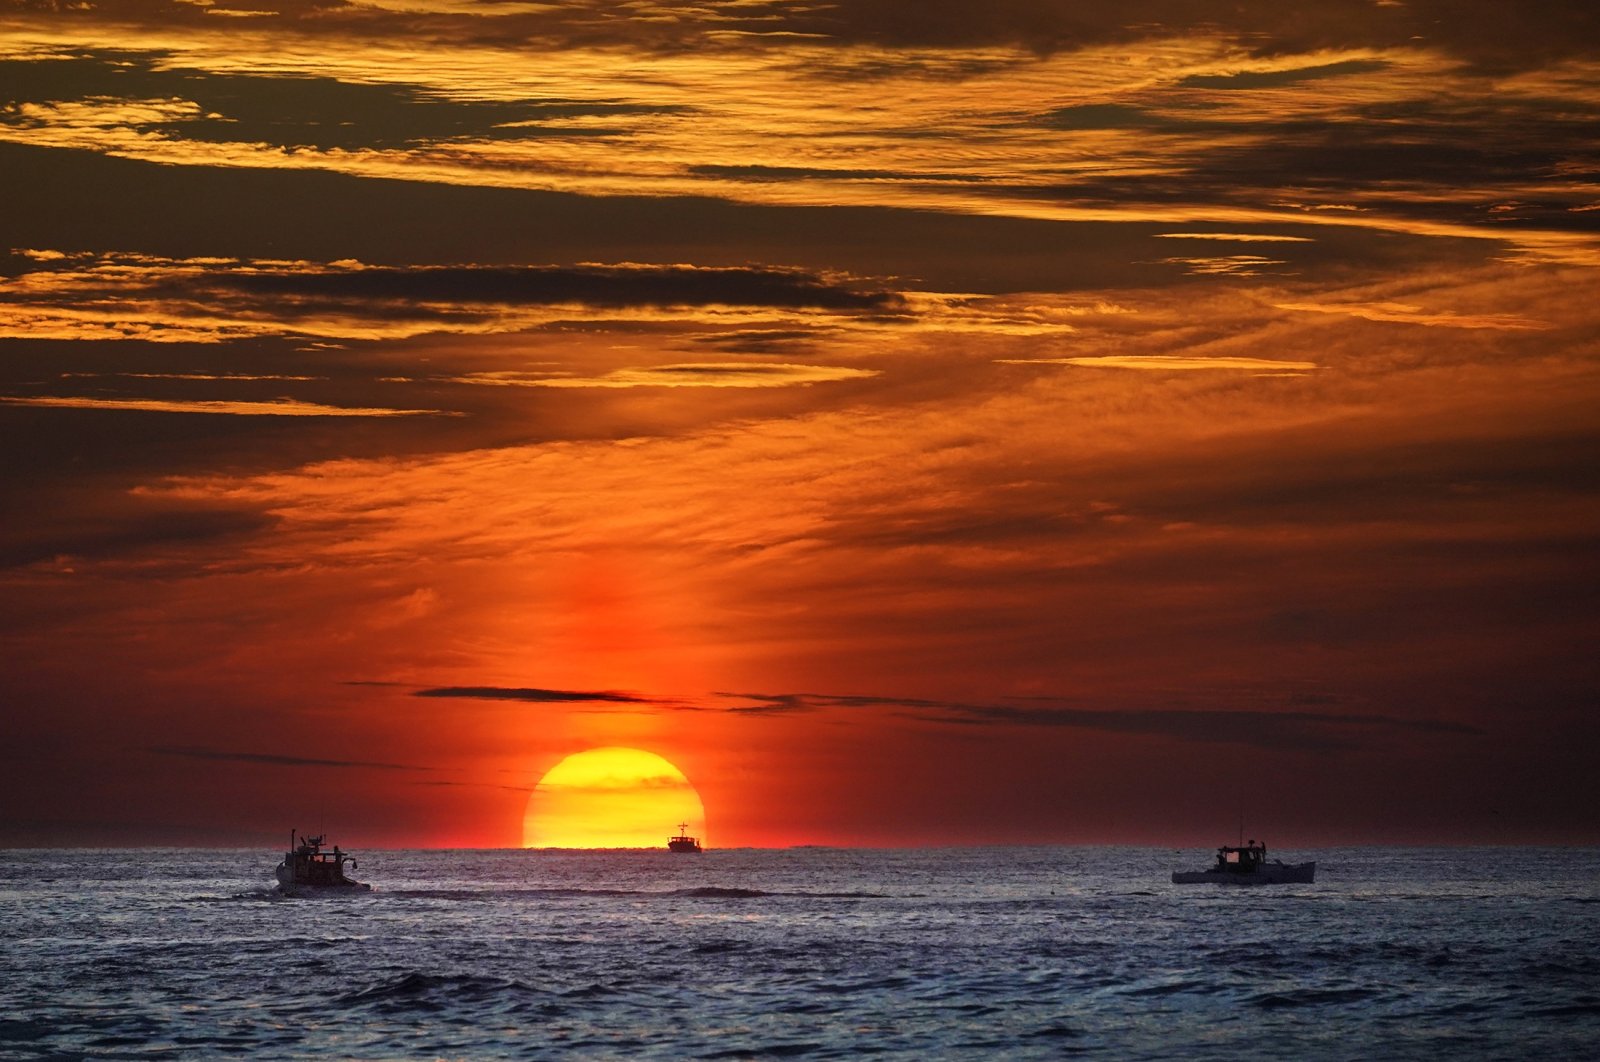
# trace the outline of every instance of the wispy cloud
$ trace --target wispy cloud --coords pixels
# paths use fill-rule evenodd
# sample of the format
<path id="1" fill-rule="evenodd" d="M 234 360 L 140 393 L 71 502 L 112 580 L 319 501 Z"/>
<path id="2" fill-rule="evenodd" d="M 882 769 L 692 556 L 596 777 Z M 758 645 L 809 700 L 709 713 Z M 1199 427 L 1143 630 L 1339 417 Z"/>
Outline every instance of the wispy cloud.
<path id="1" fill-rule="evenodd" d="M 1271 272 L 1267 267 L 1288 265 L 1288 261 L 1256 255 L 1227 255 L 1221 256 L 1173 257 L 1162 259 L 1165 263 L 1184 266 L 1187 273 L 1200 276 L 1220 276 L 1255 277 Z"/>
<path id="2" fill-rule="evenodd" d="M 428 409 L 396 409 L 377 407 L 342 407 L 285 399 L 265 401 L 213 400 L 171 400 L 140 398 L 105 398 L 86 396 L 0 396 L 0 403 L 19 406 L 169 413 L 245 416 L 313 417 L 460 416 L 457 412 Z"/>
<path id="3" fill-rule="evenodd" d="M 354 769 L 370 769 L 392 771 L 428 771 L 434 768 L 419 765 L 355 760 L 339 760 L 280 754 L 219 750 L 195 746 L 151 746 L 146 751 L 159 755 L 206 760 L 279 766 Z"/>
<path id="4" fill-rule="evenodd" d="M 1332 63 L 1285 67 L 1265 62 L 1259 63 L 1260 69 L 1248 69 L 1216 74 L 1198 74 L 1187 77 L 1178 83 L 1180 87 L 1191 88 L 1224 89 L 1233 91 L 1276 88 L 1349 75 L 1374 73 L 1384 70 L 1389 64 L 1381 60 L 1363 59 L 1351 59 Z"/>
<path id="5" fill-rule="evenodd" d="M 558 322 L 629 317 L 642 321 L 748 316 L 763 323 L 776 314 L 823 322 L 860 315 L 903 314 L 906 301 L 900 293 L 852 276 L 780 267 L 622 264 L 537 265 L 371 266 L 355 261 L 170 259 L 132 253 L 43 255 L 35 251 L 20 255 L 27 265 L 0 283 L 0 305 L 10 308 L 0 326 L 0 337 L 215 342 L 265 335 L 313 336 L 328 339 L 393 339 L 439 332 L 486 333 L 522 331 Z"/>
<path id="6" fill-rule="evenodd" d="M 1265 371 L 1304 372 L 1320 368 L 1316 362 L 1284 360 L 1237 356 L 1129 355 L 1102 355 L 1059 358 L 1019 359 L 1007 360 L 1011 364 L 1061 364 L 1095 368 L 1108 368 L 1150 371 L 1204 371 L 1225 370 L 1259 372 Z"/>
<path id="7" fill-rule="evenodd" d="M 457 382 L 553 388 L 707 387 L 716 388 L 757 388 L 794 386 L 878 376 L 877 370 L 785 363 L 728 363 L 690 363 L 618 369 L 599 376 L 588 377 L 519 375 L 512 379 L 503 373 L 482 377 L 457 377 Z"/>
<path id="8" fill-rule="evenodd" d="M 846 277 L 827 277 L 795 268 L 586 263 L 576 266 L 420 266 L 396 268 L 347 263 L 299 264 L 293 269 L 253 267 L 218 271 L 197 277 L 219 288 L 273 296 L 338 297 L 388 302 L 400 300 L 450 304 L 579 304 L 605 307 L 699 305 L 777 306 L 851 311 L 894 310 L 901 301 L 896 293 L 865 288 Z"/>
<path id="9" fill-rule="evenodd" d="M 433 780 L 414 780 L 408 784 L 416 786 L 442 788 L 484 788 L 521 793 L 532 793 L 535 788 L 531 786 L 514 786 L 495 783 L 486 783 L 459 781 Z"/>
<path id="10" fill-rule="evenodd" d="M 1172 5 L 1148 0 L 1147 18 L 1066 16 L 1049 3 L 1006 4 L 1007 17 L 934 17 L 887 0 L 840 9 L 732 4 L 642 17 L 593 0 L 511 15 L 458 9 L 431 17 L 421 39 L 413 16 L 342 4 L 337 28 L 319 22 L 315 49 L 298 46 L 306 23 L 291 15 L 261 19 L 260 36 L 245 44 L 170 3 L 119 29 L 119 51 L 89 31 L 75 45 L 58 20 L 25 20 L 8 74 L 20 86 L 0 139 L 185 165 L 330 170 L 361 176 L 615 196 L 705 196 L 768 204 L 881 207 L 1061 220 L 1107 219 L 1239 225 L 1327 224 L 1510 242 L 1529 255 L 1595 262 L 1600 256 L 1574 211 L 1593 197 L 1582 159 L 1599 106 L 1586 62 L 1596 38 L 1572 2 L 1545 5 L 1505 39 L 1446 27 L 1464 21 L 1429 3 L 1382 10 L 1364 2 L 1334 18 L 1292 3 L 1277 17 L 1249 4 L 1228 18 L 1174 18 Z M 552 64 L 512 62 L 533 40 L 566 51 Z M 869 79 L 895 107 L 861 108 L 858 87 Z M 1315 208 L 1326 203 L 1363 208 L 1331 218 Z M 1459 61 L 1494 54 L 1491 73 Z"/>
<path id="11" fill-rule="evenodd" d="M 650 699 L 635 694 L 617 691 L 576 691 L 515 687 L 471 686 L 430 688 L 414 691 L 412 696 L 427 698 L 456 698 L 511 701 L 535 703 L 579 703 L 590 702 L 636 704 L 657 703 Z"/>
<path id="12" fill-rule="evenodd" d="M 1312 237 L 1278 234 L 1256 233 L 1202 232 L 1155 233 L 1156 238 L 1173 239 L 1207 240 L 1226 242 L 1257 242 L 1302 243 L 1314 242 Z"/>
<path id="13" fill-rule="evenodd" d="M 608 795 L 634 791 L 683 791 L 694 793 L 694 787 L 684 778 L 667 775 L 645 776 L 626 775 L 587 780 L 583 782 L 571 783 L 542 781 L 536 786 L 535 791 L 550 793 Z"/>
<path id="14" fill-rule="evenodd" d="M 61 379 L 113 379 L 178 380 L 214 382 L 262 382 L 273 381 L 306 382 L 323 380 L 327 377 L 306 375 L 290 375 L 278 373 L 200 372 L 85 372 L 77 371 L 59 373 Z"/>
<path id="15" fill-rule="evenodd" d="M 1359 714 L 1289 711 L 1120 709 L 1104 710 L 1080 708 L 982 704 L 909 698 L 824 695 L 800 693 L 776 694 L 726 693 L 719 696 L 756 702 L 726 709 L 733 714 L 768 716 L 815 712 L 832 709 L 891 711 L 929 722 L 956 725 L 1007 725 L 1027 727 L 1072 728 L 1153 735 L 1194 742 L 1243 744 L 1257 747 L 1325 752 L 1356 747 L 1379 735 L 1409 732 L 1464 735 L 1478 735 L 1476 728 L 1455 722 Z"/>
<path id="16" fill-rule="evenodd" d="M 1279 309 L 1313 313 L 1344 315 L 1374 321 L 1469 329 L 1512 330 L 1535 330 L 1549 328 L 1548 324 L 1517 314 L 1478 314 L 1431 310 L 1418 305 L 1398 302 L 1350 303 L 1299 301 L 1286 301 L 1273 304 Z"/>

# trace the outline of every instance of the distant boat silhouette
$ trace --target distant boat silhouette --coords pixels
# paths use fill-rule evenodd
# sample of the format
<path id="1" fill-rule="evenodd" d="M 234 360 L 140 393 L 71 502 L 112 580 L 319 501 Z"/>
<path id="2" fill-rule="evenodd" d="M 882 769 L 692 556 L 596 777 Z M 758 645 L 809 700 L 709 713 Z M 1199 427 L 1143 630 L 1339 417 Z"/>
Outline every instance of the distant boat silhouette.
<path id="1" fill-rule="evenodd" d="M 1266 846 L 1251 839 L 1246 845 L 1219 847 L 1215 865 L 1199 871 L 1173 871 L 1170 880 L 1178 884 L 1208 883 L 1248 885 L 1290 883 L 1313 883 L 1316 863 L 1285 864 L 1278 860 L 1266 861 Z"/>
<path id="2" fill-rule="evenodd" d="M 686 835 L 687 823 L 680 823 L 680 834 L 669 839 L 668 846 L 669 851 L 681 853 L 702 853 L 702 848 L 697 838 Z"/>

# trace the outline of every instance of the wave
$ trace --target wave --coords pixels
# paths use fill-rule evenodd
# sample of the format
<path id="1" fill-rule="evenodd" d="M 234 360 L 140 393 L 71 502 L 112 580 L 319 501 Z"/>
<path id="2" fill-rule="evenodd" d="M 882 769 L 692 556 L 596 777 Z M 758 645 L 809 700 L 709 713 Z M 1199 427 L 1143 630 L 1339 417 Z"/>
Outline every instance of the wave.
<path id="1" fill-rule="evenodd" d="M 887 899 L 890 894 L 858 891 L 773 891 L 741 887 L 702 886 L 669 890 L 555 887 L 537 888 L 503 888 L 393 889 L 371 894 L 402 898 L 471 901 L 488 901 L 513 899 L 552 899 L 598 897 L 728 899 L 789 898 L 820 899 Z"/>
<path id="2" fill-rule="evenodd" d="M 715 955 L 746 951 L 750 946 L 747 942 L 735 940 L 704 941 L 689 948 L 691 954 L 700 955 Z"/>
<path id="3" fill-rule="evenodd" d="M 547 998 L 548 994 L 521 981 L 478 974 L 431 974 L 412 971 L 395 978 L 347 992 L 335 997 L 335 1003 L 351 1006 L 415 1007 L 422 1009 L 437 1009 L 446 1004 L 490 1002 L 504 1002 L 520 998 Z"/>
<path id="4" fill-rule="evenodd" d="M 1361 1002 L 1382 994 L 1379 990 L 1359 987 L 1348 988 L 1300 989 L 1283 992 L 1263 993 L 1252 998 L 1248 1001 L 1258 1007 L 1272 1009 Z"/>
<path id="5" fill-rule="evenodd" d="M 1025 1033 L 1024 1036 L 1029 1039 L 1053 1040 L 1058 1039 L 1075 1039 L 1084 1036 L 1084 1031 L 1066 1024 L 1058 1023 L 1039 1028 Z"/>
<path id="6" fill-rule="evenodd" d="M 818 1052 L 837 1053 L 837 1046 L 817 1041 L 808 1042 L 766 1044 L 751 1048 L 741 1047 L 714 1051 L 697 1056 L 704 1059 L 741 1059 L 771 1057 L 796 1057 Z"/>
<path id="7" fill-rule="evenodd" d="M 1213 982 L 1192 980 L 1168 982 L 1157 984 L 1132 987 L 1119 992 L 1120 995 L 1135 997 L 1157 997 L 1182 993 L 1191 993 L 1209 994 L 1218 992 L 1223 990 L 1222 986 Z"/>
<path id="8" fill-rule="evenodd" d="M 890 894 L 859 891 L 770 891 L 754 889 L 719 887 L 697 887 L 661 893 L 640 893 L 640 895 L 659 895 L 710 898 L 757 898 L 768 897 L 822 899 L 888 899 Z"/>
<path id="9" fill-rule="evenodd" d="M 534 899 L 589 897 L 631 897 L 649 894 L 637 890 L 598 888 L 574 888 L 558 887 L 536 888 L 507 888 L 485 887 L 478 888 L 392 889 L 383 891 L 383 896 L 411 899 L 427 899 L 461 901 L 484 901 L 521 898 Z"/>
<path id="10" fill-rule="evenodd" d="M 1534 1008 L 1529 1013 L 1543 1017 L 1561 1017 L 1584 1016 L 1600 1014 L 1600 999 L 1587 999 L 1568 1004 Z"/>

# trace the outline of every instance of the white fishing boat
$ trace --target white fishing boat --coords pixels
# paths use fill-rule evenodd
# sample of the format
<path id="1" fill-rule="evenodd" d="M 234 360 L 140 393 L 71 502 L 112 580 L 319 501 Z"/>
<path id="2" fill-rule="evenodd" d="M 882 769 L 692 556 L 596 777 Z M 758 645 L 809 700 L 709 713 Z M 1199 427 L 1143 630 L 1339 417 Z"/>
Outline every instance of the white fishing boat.
<path id="1" fill-rule="evenodd" d="M 275 870 L 281 894 L 293 896 L 319 896 L 351 894 L 371 891 L 371 885 L 348 878 L 343 871 L 347 863 L 352 870 L 357 869 L 356 859 L 335 845 L 331 852 L 322 850 L 325 842 L 323 836 L 303 837 L 291 830 L 291 847 Z"/>
<path id="2" fill-rule="evenodd" d="M 1177 884 L 1208 883 L 1246 885 L 1300 883 L 1313 884 L 1316 865 L 1315 861 L 1296 864 L 1286 864 L 1276 859 L 1269 862 L 1266 858 L 1267 849 L 1264 843 L 1258 843 L 1252 839 L 1246 845 L 1218 847 L 1216 864 L 1199 871 L 1173 871 L 1171 881 Z"/>

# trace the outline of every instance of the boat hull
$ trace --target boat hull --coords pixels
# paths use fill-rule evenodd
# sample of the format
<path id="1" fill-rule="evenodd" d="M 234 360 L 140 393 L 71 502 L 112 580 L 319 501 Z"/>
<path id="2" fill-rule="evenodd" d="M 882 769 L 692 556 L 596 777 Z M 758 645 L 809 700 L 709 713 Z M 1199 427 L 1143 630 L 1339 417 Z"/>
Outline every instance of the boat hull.
<path id="1" fill-rule="evenodd" d="M 1298 864 L 1285 864 L 1278 862 L 1260 864 L 1249 871 L 1219 870 L 1213 867 L 1202 871 L 1177 871 L 1172 873 L 1171 879 L 1174 884 L 1214 884 L 1237 885 L 1290 884 L 1313 884 L 1316 862 Z"/>
<path id="2" fill-rule="evenodd" d="M 299 884 L 280 884 L 275 891 L 280 896 L 298 899 L 337 899 L 371 894 L 372 888 L 371 884 L 352 882 L 342 886 L 318 886 Z"/>
<path id="3" fill-rule="evenodd" d="M 279 884 L 277 890 L 281 895 L 299 897 L 319 897 L 349 895 L 370 892 L 373 887 L 369 884 L 346 879 L 336 882 L 314 884 L 302 881 L 295 881 L 293 869 L 285 863 L 280 863 L 275 869 L 275 875 Z"/>

